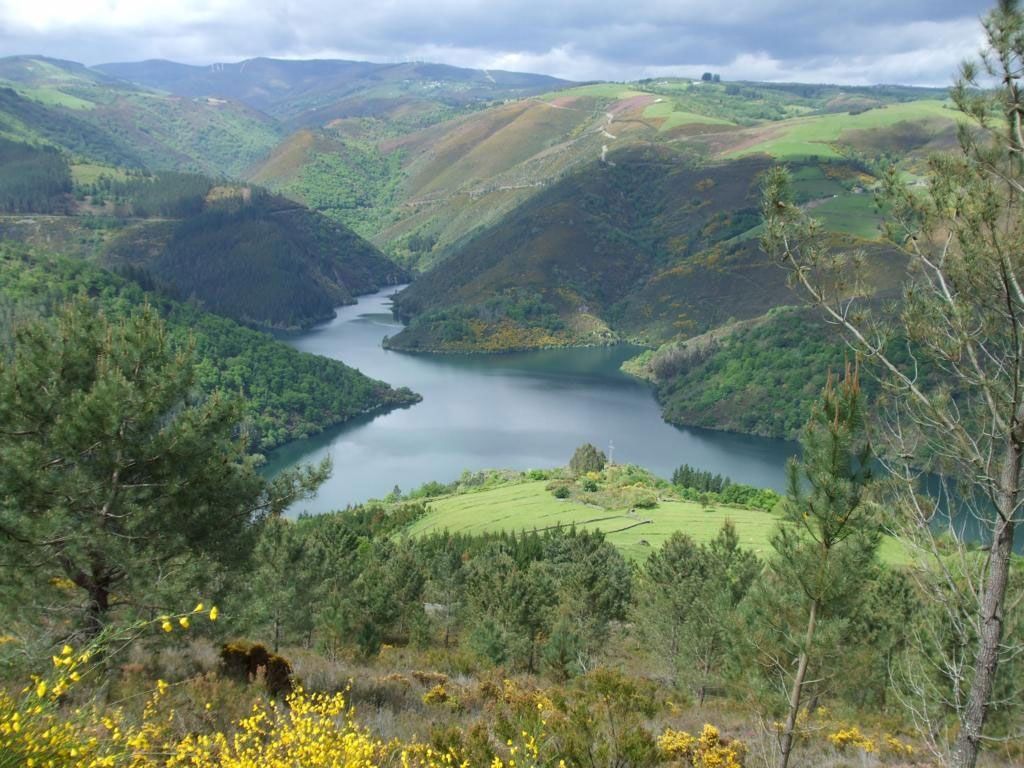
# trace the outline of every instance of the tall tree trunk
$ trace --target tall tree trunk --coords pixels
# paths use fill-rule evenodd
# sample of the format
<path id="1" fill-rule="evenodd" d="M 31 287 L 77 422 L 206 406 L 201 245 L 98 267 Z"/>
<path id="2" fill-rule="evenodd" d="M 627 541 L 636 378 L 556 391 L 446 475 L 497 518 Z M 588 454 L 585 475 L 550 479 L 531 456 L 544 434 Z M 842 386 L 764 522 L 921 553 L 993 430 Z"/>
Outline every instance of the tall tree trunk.
<path id="1" fill-rule="evenodd" d="M 1000 524 L 991 548 L 991 554 L 981 608 L 981 628 L 975 660 L 975 672 L 971 684 L 966 705 L 961 715 L 961 729 L 955 746 L 953 763 L 956 768 L 975 768 L 981 746 L 983 728 L 995 681 L 1003 632 L 1003 611 L 1012 554 L 1014 534 L 1014 523 L 1009 516 Z"/>
<path id="2" fill-rule="evenodd" d="M 809 653 L 815 631 L 818 606 L 818 600 L 814 599 L 811 603 L 805 640 L 798 662 L 798 666 L 791 693 L 787 719 L 781 742 L 781 763 L 780 768 L 787 768 L 792 750 L 795 728 L 801 700 L 803 686 L 806 675 L 809 659 Z"/>
<path id="3" fill-rule="evenodd" d="M 97 637 L 104 628 L 106 616 L 109 609 L 110 590 L 104 583 L 93 583 L 87 588 L 89 600 L 86 611 L 86 621 L 85 632 L 87 639 L 91 640 Z"/>

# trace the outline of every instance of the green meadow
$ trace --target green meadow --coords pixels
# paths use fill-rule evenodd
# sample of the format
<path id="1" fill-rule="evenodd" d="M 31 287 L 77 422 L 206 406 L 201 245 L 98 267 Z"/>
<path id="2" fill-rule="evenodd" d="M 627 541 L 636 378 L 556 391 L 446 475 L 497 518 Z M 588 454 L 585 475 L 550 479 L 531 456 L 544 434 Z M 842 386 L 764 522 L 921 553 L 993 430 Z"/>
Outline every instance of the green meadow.
<path id="1" fill-rule="evenodd" d="M 696 124 L 702 124 L 732 126 L 736 124 L 726 120 L 678 109 L 676 105 L 667 100 L 660 100 L 647 106 L 642 113 L 644 118 L 653 119 L 665 119 L 659 128 L 659 132 L 664 132 L 683 125 Z"/>
<path id="2" fill-rule="evenodd" d="M 857 114 L 837 113 L 798 118 L 776 123 L 764 129 L 764 138 L 727 154 L 728 158 L 763 153 L 781 159 L 811 158 L 840 158 L 842 154 L 833 146 L 846 131 L 869 130 L 888 127 L 901 122 L 941 118 L 952 120 L 955 114 L 943 100 L 918 100 L 870 109 Z"/>
<path id="3" fill-rule="evenodd" d="M 714 538 L 725 521 L 733 522 L 742 545 L 765 557 L 770 551 L 770 536 L 778 521 L 777 515 L 762 510 L 728 507 L 705 507 L 695 502 L 663 500 L 653 509 L 613 510 L 556 498 L 546 488 L 547 480 L 524 482 L 485 490 L 465 492 L 437 499 L 429 503 L 429 512 L 410 526 L 408 533 L 414 537 L 447 530 L 454 533 L 477 534 L 486 532 L 531 530 L 574 525 L 578 528 L 598 529 L 629 558 L 640 561 L 676 531 L 681 531 L 700 544 Z M 890 564 L 906 561 L 896 540 L 886 539 L 881 548 L 881 558 Z"/>

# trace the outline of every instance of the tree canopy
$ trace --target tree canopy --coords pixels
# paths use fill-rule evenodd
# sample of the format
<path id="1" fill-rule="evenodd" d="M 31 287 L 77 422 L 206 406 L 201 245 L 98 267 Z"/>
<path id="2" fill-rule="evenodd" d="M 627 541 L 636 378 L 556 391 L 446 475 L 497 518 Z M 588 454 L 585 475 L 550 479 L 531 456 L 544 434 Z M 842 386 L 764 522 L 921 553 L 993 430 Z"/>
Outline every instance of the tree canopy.
<path id="1" fill-rule="evenodd" d="M 314 488 L 327 476 L 328 465 L 287 473 L 270 483 L 257 473 L 239 425 L 243 413 L 240 401 L 216 392 L 204 399 L 196 399 L 191 347 L 173 344 L 161 319 L 146 305 L 119 320 L 110 320 L 87 299 L 80 298 L 61 308 L 52 322 L 36 321 L 17 329 L 12 360 L 0 363 L 0 540 L 5 563 L 18 577 L 52 585 L 72 585 L 69 607 L 84 607 L 89 632 L 99 631 L 117 605 L 152 606 L 165 582 L 185 578 L 198 567 L 211 568 L 245 557 L 260 523 Z"/>

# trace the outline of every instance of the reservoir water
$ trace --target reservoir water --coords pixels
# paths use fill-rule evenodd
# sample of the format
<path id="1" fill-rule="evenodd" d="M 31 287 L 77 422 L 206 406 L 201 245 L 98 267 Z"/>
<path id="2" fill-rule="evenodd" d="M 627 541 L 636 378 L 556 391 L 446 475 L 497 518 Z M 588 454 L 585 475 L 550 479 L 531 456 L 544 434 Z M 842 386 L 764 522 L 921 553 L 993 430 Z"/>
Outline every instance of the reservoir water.
<path id="1" fill-rule="evenodd" d="M 309 439 L 291 443 L 272 453 L 267 469 L 271 472 L 296 464 L 333 457 L 333 475 L 315 498 L 301 503 L 292 512 L 319 513 L 382 497 L 398 485 L 406 492 L 430 480 L 449 482 L 466 470 L 493 468 L 545 468 L 565 465 L 576 447 L 588 441 L 613 454 L 615 462 L 639 464 L 666 478 L 682 462 L 728 476 L 742 483 L 782 489 L 784 461 L 797 449 L 795 443 L 696 429 L 679 429 L 664 422 L 650 386 L 621 373 L 619 365 L 638 351 L 630 346 L 539 351 L 493 355 L 414 355 L 383 350 L 382 339 L 402 329 L 390 312 L 390 297 L 397 289 L 392 287 L 339 309 L 335 320 L 285 340 L 295 348 L 337 359 L 393 386 L 407 386 L 424 396 L 421 404 L 353 421 Z"/>

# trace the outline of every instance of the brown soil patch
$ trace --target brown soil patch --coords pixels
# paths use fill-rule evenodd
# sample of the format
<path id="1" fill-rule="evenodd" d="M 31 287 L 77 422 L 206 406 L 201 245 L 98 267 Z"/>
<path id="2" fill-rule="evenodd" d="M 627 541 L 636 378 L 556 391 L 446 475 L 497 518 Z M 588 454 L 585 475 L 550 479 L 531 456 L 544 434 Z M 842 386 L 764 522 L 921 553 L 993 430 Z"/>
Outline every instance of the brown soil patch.
<path id="1" fill-rule="evenodd" d="M 608 112 L 616 116 L 627 111 L 637 109 L 644 108 L 652 103 L 657 99 L 654 95 L 643 94 L 619 101 L 608 108 Z"/>

